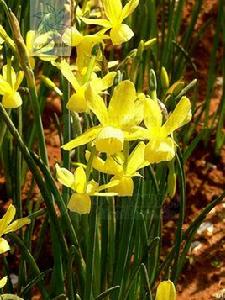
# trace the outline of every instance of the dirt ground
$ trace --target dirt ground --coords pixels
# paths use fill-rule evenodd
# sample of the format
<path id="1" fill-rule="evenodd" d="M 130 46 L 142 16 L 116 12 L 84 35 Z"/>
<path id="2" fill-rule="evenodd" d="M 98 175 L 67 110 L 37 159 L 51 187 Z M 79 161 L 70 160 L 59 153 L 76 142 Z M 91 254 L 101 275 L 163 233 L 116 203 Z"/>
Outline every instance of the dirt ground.
<path id="1" fill-rule="evenodd" d="M 225 205 L 221 204 L 213 210 L 205 221 L 205 231 L 203 227 L 196 237 L 191 251 L 187 259 L 187 263 L 179 282 L 178 287 L 178 300 L 196 300 L 225 299 Z M 188 216 L 186 220 L 187 224 L 196 216 L 198 215 L 199 211 L 211 201 L 213 197 L 219 196 L 225 188 L 225 146 L 222 150 L 220 155 L 217 158 L 214 153 L 214 140 L 212 138 L 207 148 L 200 144 L 192 155 L 187 164 L 187 210 L 186 215 Z M 193 54 L 193 58 L 197 68 L 196 78 L 198 78 L 200 89 L 200 101 L 204 100 L 207 77 L 208 64 L 212 47 L 214 32 L 213 27 L 216 25 L 212 23 L 207 30 L 204 37 L 201 41 Z M 196 25 L 196 33 L 200 25 L 205 22 L 210 18 L 216 19 L 218 0 L 205 0 L 203 5 L 204 9 Z M 215 89 L 210 110 L 213 113 L 217 108 L 219 100 L 222 95 L 222 86 L 215 86 Z M 187 7 L 184 13 L 184 18 L 188 20 L 194 1 L 188 1 Z"/>

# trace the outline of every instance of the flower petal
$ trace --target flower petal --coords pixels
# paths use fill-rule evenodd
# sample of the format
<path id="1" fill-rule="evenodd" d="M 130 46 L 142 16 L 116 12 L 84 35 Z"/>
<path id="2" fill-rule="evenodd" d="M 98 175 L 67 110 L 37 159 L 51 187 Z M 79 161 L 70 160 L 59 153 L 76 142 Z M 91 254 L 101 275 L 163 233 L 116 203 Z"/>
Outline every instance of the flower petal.
<path id="1" fill-rule="evenodd" d="M 144 163 L 144 156 L 145 144 L 142 142 L 140 142 L 134 149 L 132 152 L 129 156 L 126 169 L 126 175 L 131 176 L 133 176 L 136 172 L 138 169 L 142 168 L 142 167 Z"/>
<path id="2" fill-rule="evenodd" d="M 79 45 L 77 45 L 76 50 L 77 54 L 76 65 L 80 73 L 81 72 L 82 72 L 84 68 L 88 69 L 87 68 L 92 57 L 92 50 L 95 45 L 98 44 L 102 43 L 103 39 L 107 38 L 106 37 L 105 32 L 108 29 L 104 29 L 100 31 L 93 35 L 85 35 Z"/>
<path id="3" fill-rule="evenodd" d="M 3 288 L 6 284 L 8 280 L 8 277 L 6 276 L 1 279 L 0 280 L 0 288 Z"/>
<path id="4" fill-rule="evenodd" d="M 114 187 L 118 185 L 119 184 L 119 180 L 117 179 L 112 179 L 111 181 L 106 184 L 99 186 L 97 191 L 99 192 L 108 188 Z"/>
<path id="5" fill-rule="evenodd" d="M 110 124 L 113 126 L 121 128 L 121 127 L 126 125 L 134 115 L 134 109 L 135 105 L 134 104 L 136 97 L 136 93 L 134 85 L 131 81 L 127 80 L 120 82 L 117 87 L 115 87 L 108 109 L 108 113 L 110 120 Z"/>
<path id="6" fill-rule="evenodd" d="M 93 84 L 89 84 L 88 86 L 85 94 L 87 101 L 89 107 L 92 111 L 97 117 L 100 123 L 104 125 L 105 124 L 108 122 L 108 112 L 104 102 L 102 98 L 95 92 Z"/>
<path id="7" fill-rule="evenodd" d="M 16 74 L 13 67 L 8 67 L 10 66 L 7 65 L 3 66 L 2 70 L 3 74 L 3 79 L 9 83 L 11 83 L 9 84 L 13 87 L 16 81 Z M 11 78 L 8 78 L 9 77 Z"/>
<path id="8" fill-rule="evenodd" d="M 35 36 L 36 35 L 34 30 L 29 30 L 26 35 L 26 46 L 28 50 L 28 52 L 31 56 L 32 53 L 33 45 L 34 44 Z"/>
<path id="9" fill-rule="evenodd" d="M 129 15 L 133 13 L 133 12 L 139 4 L 139 0 L 130 0 L 124 7 L 122 13 L 122 19 L 124 19 L 128 17 Z"/>
<path id="10" fill-rule="evenodd" d="M 122 12 L 122 5 L 121 0 L 103 0 L 103 5 L 105 13 L 107 17 L 110 21 L 112 24 L 116 24 L 121 18 Z"/>
<path id="11" fill-rule="evenodd" d="M 7 93 L 9 94 L 13 92 L 12 88 L 9 83 L 1 78 L 0 79 L 0 94 L 3 95 Z"/>
<path id="12" fill-rule="evenodd" d="M 84 37 L 83 36 L 75 27 L 70 27 L 72 28 L 67 28 L 64 33 L 62 37 L 62 41 L 67 45 L 75 47 L 80 44 Z"/>
<path id="13" fill-rule="evenodd" d="M 138 126 L 135 126 L 129 130 L 124 132 L 125 136 L 125 140 L 131 141 L 134 140 L 149 140 L 149 130 L 146 129 L 142 127 Z"/>
<path id="14" fill-rule="evenodd" d="M 67 187 L 71 188 L 71 187 L 73 184 L 75 180 L 74 176 L 70 171 L 65 168 L 60 167 L 57 163 L 55 167 L 56 169 L 56 177 L 59 182 Z"/>
<path id="15" fill-rule="evenodd" d="M 2 254 L 10 250 L 10 248 L 7 240 L 6 240 L 2 238 L 0 238 L 0 254 Z"/>
<path id="16" fill-rule="evenodd" d="M 89 214 L 91 209 L 91 199 L 89 195 L 85 194 L 78 194 L 74 193 L 71 197 L 67 207 L 68 207 L 68 209 L 79 214 Z"/>
<path id="17" fill-rule="evenodd" d="M 8 226 L 6 232 L 5 230 L 5 234 L 16 231 L 25 225 L 30 224 L 31 220 L 27 217 L 25 218 L 23 218 L 15 220 L 15 221 Z"/>
<path id="18" fill-rule="evenodd" d="M 98 156 L 94 156 L 93 162 L 92 163 L 92 167 L 96 170 L 100 172 L 112 175 L 121 174 L 122 171 L 123 173 L 123 166 L 119 164 L 115 159 L 114 161 L 114 157 L 110 156 L 107 157 L 106 161 L 105 161 Z M 90 156 L 90 152 L 88 151 L 87 150 L 85 156 L 87 160 L 88 160 Z"/>
<path id="19" fill-rule="evenodd" d="M 137 96 L 138 97 L 135 101 L 135 106 L 134 110 L 135 112 L 134 117 L 132 121 L 131 126 L 135 126 L 140 124 L 143 121 L 144 117 L 144 109 L 146 98 L 144 94 L 145 93 L 138 93 Z"/>
<path id="20" fill-rule="evenodd" d="M 14 90 L 17 91 L 19 87 L 23 80 L 24 76 L 24 72 L 23 71 L 19 71 L 19 73 L 17 75 L 16 81 L 14 85 Z"/>
<path id="21" fill-rule="evenodd" d="M 93 196 L 102 197 L 113 197 L 118 195 L 118 193 L 112 193 L 106 192 L 100 193 L 102 192 L 98 193 L 97 192 L 93 194 L 95 195 Z"/>
<path id="22" fill-rule="evenodd" d="M 87 185 L 87 189 L 86 193 L 90 195 L 94 195 L 96 191 L 97 190 L 99 185 L 96 181 L 92 180 L 90 181 L 89 181 Z"/>
<path id="23" fill-rule="evenodd" d="M 117 74 L 116 72 L 110 72 L 102 78 L 102 79 L 103 88 L 101 89 L 105 90 L 112 86 L 115 78 Z"/>
<path id="24" fill-rule="evenodd" d="M 61 63 L 61 70 L 62 74 L 71 84 L 75 90 L 77 90 L 81 87 L 80 86 L 78 82 L 71 69 L 71 67 L 64 59 Z"/>
<path id="25" fill-rule="evenodd" d="M 177 104 L 175 109 L 169 117 L 165 124 L 163 126 L 165 129 L 168 135 L 172 133 L 174 131 L 182 126 L 186 123 L 190 121 L 190 117 L 191 117 L 190 113 L 191 109 L 191 104 L 190 100 L 186 97 L 182 97 L 179 103 Z"/>
<path id="26" fill-rule="evenodd" d="M 87 189 L 87 177 L 85 172 L 83 168 L 84 167 L 78 167 L 75 172 L 75 186 L 74 184 L 76 193 L 81 194 L 81 193 L 85 193 Z"/>
<path id="27" fill-rule="evenodd" d="M 162 123 L 162 115 L 160 107 L 157 101 L 155 101 L 151 99 L 146 99 L 145 103 L 144 116 L 144 121 L 145 125 L 148 129 L 161 127 Z"/>
<path id="28" fill-rule="evenodd" d="M 127 24 L 120 24 L 120 25 L 113 27 L 110 31 L 110 35 L 113 45 L 120 45 L 125 42 L 129 41 L 134 35 L 134 33 Z"/>
<path id="29" fill-rule="evenodd" d="M 0 237 L 4 234 L 8 226 L 13 220 L 15 216 L 16 210 L 14 205 L 10 204 L 6 212 L 3 217 L 0 221 Z"/>
<path id="30" fill-rule="evenodd" d="M 80 19 L 86 24 L 91 25 L 98 25 L 102 26 L 106 28 L 111 28 L 112 26 L 110 22 L 108 20 L 104 19 L 92 19 L 84 18 L 84 17 Z"/>
<path id="31" fill-rule="evenodd" d="M 84 133 L 73 140 L 72 140 L 66 144 L 62 146 L 62 149 L 67 150 L 71 150 L 79 146 L 87 144 L 91 141 L 95 139 L 102 127 L 101 126 L 97 126 L 88 130 Z"/>

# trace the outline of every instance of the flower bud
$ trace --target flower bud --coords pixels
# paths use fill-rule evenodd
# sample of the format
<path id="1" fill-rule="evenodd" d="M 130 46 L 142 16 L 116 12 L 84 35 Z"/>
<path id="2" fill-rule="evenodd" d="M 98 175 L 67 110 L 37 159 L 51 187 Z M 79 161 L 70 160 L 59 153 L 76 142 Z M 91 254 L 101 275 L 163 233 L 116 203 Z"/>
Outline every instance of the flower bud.
<path id="1" fill-rule="evenodd" d="M 166 89 L 170 87 L 169 86 L 170 83 L 168 74 L 164 66 L 163 68 L 162 66 L 161 71 L 161 81 L 162 87 Z"/>
<path id="2" fill-rule="evenodd" d="M 157 289 L 156 294 L 156 300 L 176 300 L 176 291 L 174 283 L 169 280 L 167 281 L 160 282 L 160 283 Z"/>
<path id="3" fill-rule="evenodd" d="M 63 94 L 61 91 L 56 85 L 52 80 L 51 82 L 51 79 L 43 75 L 40 76 L 40 77 L 43 82 L 44 82 L 46 86 L 52 89 L 60 96 L 64 95 Z"/>

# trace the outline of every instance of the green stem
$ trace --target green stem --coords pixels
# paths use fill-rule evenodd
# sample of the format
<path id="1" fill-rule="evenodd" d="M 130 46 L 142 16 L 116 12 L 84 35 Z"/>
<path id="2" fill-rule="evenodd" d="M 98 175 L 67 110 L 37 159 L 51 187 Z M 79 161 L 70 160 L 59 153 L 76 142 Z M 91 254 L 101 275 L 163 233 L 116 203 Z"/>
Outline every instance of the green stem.
<path id="1" fill-rule="evenodd" d="M 45 140 L 43 127 L 41 117 L 40 106 L 39 101 L 37 96 L 36 85 L 34 74 L 29 62 L 29 58 L 25 44 L 23 38 L 21 34 L 18 20 L 10 9 L 8 9 L 8 14 L 7 14 L 10 25 L 12 29 L 17 50 L 15 53 L 17 57 L 24 72 L 27 82 L 29 90 L 29 95 L 34 115 L 35 123 L 37 130 L 40 152 L 41 157 L 48 166 L 48 158 L 45 144 Z"/>
<path id="2" fill-rule="evenodd" d="M 180 155 L 177 155 L 178 168 L 179 172 L 178 174 L 180 179 L 180 189 L 181 193 L 180 198 L 180 209 L 179 218 L 177 224 L 176 238 L 175 247 L 176 248 L 174 256 L 174 262 L 173 271 L 171 277 L 172 281 L 174 282 L 177 277 L 177 266 L 179 259 L 181 243 L 182 243 L 182 233 L 183 235 L 182 227 L 184 222 L 185 214 L 186 194 L 185 176 L 184 171 L 182 164 L 181 157 Z"/>
<path id="3" fill-rule="evenodd" d="M 27 248 L 23 241 L 15 234 L 11 233 L 8 234 L 8 235 L 10 239 L 12 239 L 15 244 L 17 244 L 20 249 L 22 253 L 23 257 L 30 267 L 31 269 L 31 273 L 33 277 L 33 278 L 40 275 L 41 273 L 33 257 L 30 252 Z M 43 299 L 49 300 L 50 298 L 46 289 L 44 286 L 44 284 L 43 280 L 38 283 L 39 288 L 43 298 Z"/>
<path id="4" fill-rule="evenodd" d="M 63 135 L 63 144 L 65 144 L 71 140 L 71 116 L 70 112 L 67 108 L 66 105 L 69 99 L 70 95 L 70 90 L 69 85 L 66 79 L 62 76 L 61 79 L 62 90 L 63 94 L 62 103 L 62 109 Z M 62 150 L 62 157 L 63 167 L 67 169 L 70 169 L 70 153 L 71 152 Z M 69 188 L 63 186 L 62 193 L 62 197 L 65 203 L 67 204 L 69 200 L 70 192 Z"/>
<path id="5" fill-rule="evenodd" d="M 11 133 L 17 143 L 19 148 L 23 155 L 25 160 L 27 163 L 33 175 L 42 195 L 49 212 L 50 218 L 52 222 L 55 226 L 58 233 L 58 236 L 61 243 L 62 249 L 64 253 L 65 257 L 67 257 L 67 247 L 62 230 L 60 223 L 56 214 L 54 205 L 52 199 L 51 195 L 46 184 L 42 179 L 41 175 L 36 166 L 35 162 L 31 156 L 29 150 L 23 142 L 23 141 L 20 136 L 18 131 L 14 126 L 2 104 L 0 102 L 0 114 L 2 118 L 2 119 L 6 124 L 10 133 Z"/>
<path id="6" fill-rule="evenodd" d="M 84 280 L 86 268 L 85 262 L 83 258 L 81 248 L 80 248 L 77 236 L 73 226 L 65 204 L 60 194 L 57 189 L 53 178 L 51 174 L 48 170 L 44 163 L 33 153 L 31 153 L 31 154 L 35 161 L 38 165 L 43 173 L 46 181 L 48 184 L 48 186 L 54 196 L 54 198 L 60 210 L 62 215 L 62 219 L 65 225 L 71 240 L 71 241 L 75 247 L 75 258 L 78 265 L 78 269 L 80 274 L 81 282 L 81 286 L 84 286 Z"/>
<path id="7" fill-rule="evenodd" d="M 91 152 L 91 154 L 88 160 L 86 171 L 87 182 L 89 181 L 90 175 L 91 173 L 93 160 L 96 153 L 96 148 L 94 147 L 92 147 Z"/>

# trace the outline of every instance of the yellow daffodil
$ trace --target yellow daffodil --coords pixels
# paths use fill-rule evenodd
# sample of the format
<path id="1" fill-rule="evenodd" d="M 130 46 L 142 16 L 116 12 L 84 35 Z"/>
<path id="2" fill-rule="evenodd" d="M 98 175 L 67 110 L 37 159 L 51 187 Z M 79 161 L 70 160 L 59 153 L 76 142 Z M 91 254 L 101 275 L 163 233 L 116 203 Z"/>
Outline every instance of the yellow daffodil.
<path id="1" fill-rule="evenodd" d="M 145 148 L 145 160 L 151 163 L 158 163 L 162 161 L 168 161 L 172 160 L 175 155 L 176 148 L 176 144 L 174 140 L 171 136 L 173 132 L 190 121 L 191 117 L 191 104 L 189 99 L 183 96 L 180 101 L 177 105 L 175 109 L 168 118 L 164 124 L 162 124 L 163 120 L 163 115 L 160 106 L 158 102 L 151 99 L 146 100 L 145 104 L 144 121 L 145 125 L 148 129 L 141 130 L 140 135 L 144 135 L 142 136 L 149 141 Z"/>
<path id="2" fill-rule="evenodd" d="M 156 300 L 176 300 L 176 289 L 173 283 L 169 279 L 168 281 L 164 281 L 160 282 L 160 283 L 157 289 L 156 294 Z"/>
<path id="3" fill-rule="evenodd" d="M 55 48 L 55 43 L 53 39 L 52 40 L 51 32 L 46 33 L 41 35 L 37 35 L 36 31 L 32 30 L 31 30 L 27 32 L 26 39 L 26 46 L 28 51 L 30 63 L 30 64 L 33 70 L 35 66 L 35 56 L 39 56 L 42 60 L 47 61 L 53 61 L 58 57 L 53 55 L 52 56 L 48 55 L 47 56 L 47 52 L 51 51 Z"/>
<path id="4" fill-rule="evenodd" d="M 3 75 L 0 75 L 0 95 L 3 95 L 2 103 L 5 108 L 17 108 L 22 105 L 22 99 L 20 95 L 17 91 L 24 77 L 24 72 L 20 71 L 18 72 L 20 73 L 16 74 L 13 68 L 6 65 L 4 66 L 3 67 Z"/>
<path id="5" fill-rule="evenodd" d="M 63 146 L 63 150 L 69 150 L 88 143 L 94 141 L 95 144 L 98 151 L 107 153 L 111 155 L 122 151 L 124 140 L 133 139 L 133 135 L 135 135 L 135 130 L 137 126 L 143 119 L 143 100 L 137 96 L 135 89 L 134 84 L 128 80 L 120 82 L 114 90 L 113 95 L 107 108 L 103 100 L 94 90 L 94 86 L 89 85 L 87 89 L 86 96 L 88 102 L 88 106 L 97 117 L 100 123 L 100 124 L 88 130 L 80 136 Z"/>
<path id="6" fill-rule="evenodd" d="M 0 218 L 0 254 L 1 254 L 8 251 L 10 248 L 8 243 L 2 236 L 8 233 L 15 231 L 19 229 L 23 226 L 30 223 L 30 219 L 28 218 L 24 218 L 18 219 L 13 222 L 12 222 L 15 216 L 16 211 L 15 207 L 11 204 L 8 208 L 6 213 L 5 214 L 1 220 Z"/>
<path id="7" fill-rule="evenodd" d="M 92 50 L 95 45 L 102 43 L 103 39 L 107 38 L 108 37 L 104 35 L 105 31 L 105 30 L 99 32 L 93 35 L 83 35 L 74 27 L 70 28 L 67 28 L 65 32 L 62 37 L 63 42 L 67 45 L 74 47 L 76 47 L 76 52 L 77 56 L 76 61 L 76 65 L 79 73 L 84 75 L 86 71 L 90 61 L 92 57 Z"/>
<path id="8" fill-rule="evenodd" d="M 99 186 L 98 183 L 92 180 L 88 182 L 86 174 L 83 167 L 81 166 L 76 169 L 74 174 L 64 168 L 62 168 L 58 165 L 56 165 L 56 177 L 59 182 L 67 187 L 71 188 L 74 192 L 71 197 L 67 207 L 72 211 L 81 214 L 89 214 L 91 209 L 91 196 L 113 196 L 117 194 L 113 193 L 100 193 L 109 187 L 117 184 L 117 181 L 113 181 L 105 185 Z"/>
<path id="9" fill-rule="evenodd" d="M 128 41 L 132 38 L 134 34 L 133 32 L 127 24 L 123 24 L 123 20 L 127 18 L 130 14 L 132 14 L 135 9 L 138 5 L 139 4 L 139 0 L 130 0 L 123 8 L 121 0 L 102 0 L 104 9 L 107 19 L 92 19 L 82 18 L 83 21 L 87 24 L 94 24 L 102 26 L 108 30 L 110 30 L 110 37 L 114 45 L 119 45 L 123 43 L 124 42 Z"/>
<path id="10" fill-rule="evenodd" d="M 88 84 L 80 82 L 73 73 L 69 64 L 65 61 L 65 60 L 61 62 L 61 71 L 63 75 L 71 84 L 75 91 L 72 95 L 67 104 L 67 108 L 74 112 L 80 113 L 89 111 L 88 110 L 88 105 L 87 100 L 85 95 L 87 88 Z M 97 94 L 101 93 L 105 90 L 106 90 L 113 85 L 113 81 L 116 75 L 116 72 L 111 72 L 106 75 L 102 79 L 97 77 L 97 76 L 93 71 L 92 76 L 90 83 L 91 82 L 95 88 L 95 90 Z"/>
<path id="11" fill-rule="evenodd" d="M 6 284 L 8 280 L 8 277 L 6 276 L 1 279 L 0 280 L 0 288 L 3 288 Z"/>
<path id="12" fill-rule="evenodd" d="M 127 196 L 129 197 L 133 195 L 134 187 L 134 183 L 132 177 L 136 176 L 140 176 L 137 171 L 142 168 L 146 165 L 144 161 L 144 152 L 145 146 L 143 142 L 140 142 L 135 148 L 129 156 L 125 162 L 124 155 L 109 156 L 106 161 L 102 160 L 100 157 L 96 156 L 94 157 L 92 165 L 94 169 L 107 174 L 114 175 L 111 180 L 113 181 L 117 180 L 118 184 L 114 186 L 109 188 L 108 191 L 116 193 L 120 196 Z M 88 158 L 89 154 L 88 151 L 86 157 Z"/>

